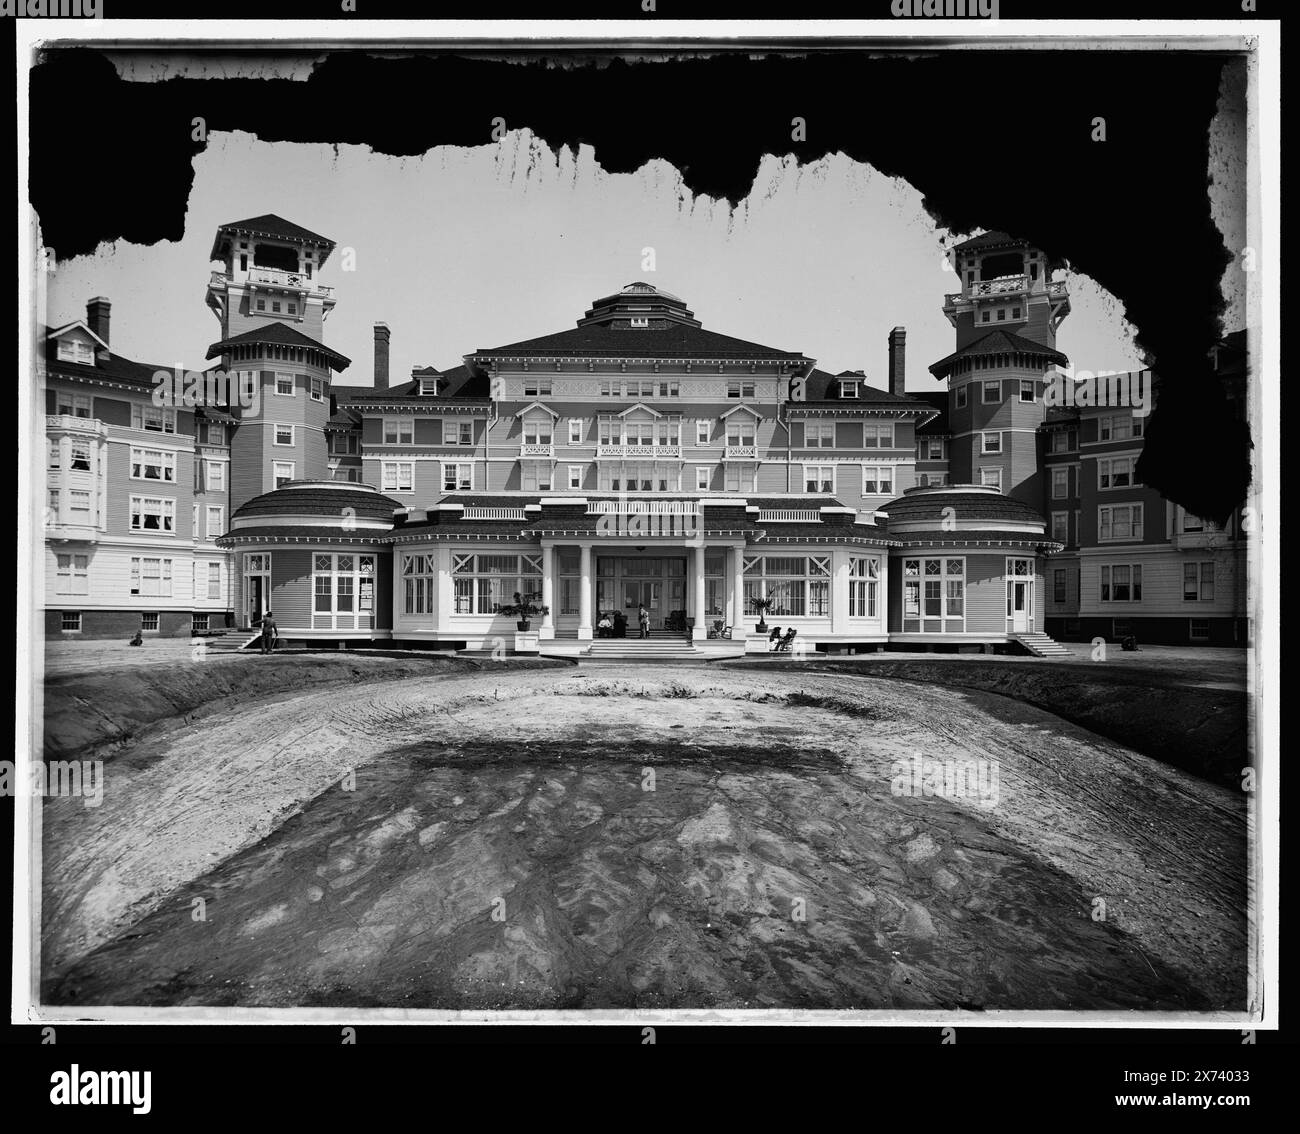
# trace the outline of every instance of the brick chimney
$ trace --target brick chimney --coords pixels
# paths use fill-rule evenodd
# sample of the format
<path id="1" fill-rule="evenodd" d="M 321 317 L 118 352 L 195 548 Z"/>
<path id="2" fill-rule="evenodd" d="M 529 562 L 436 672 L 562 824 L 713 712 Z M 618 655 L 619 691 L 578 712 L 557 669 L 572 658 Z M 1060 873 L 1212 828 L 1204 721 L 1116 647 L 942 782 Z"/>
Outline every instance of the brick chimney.
<path id="1" fill-rule="evenodd" d="M 110 321 L 111 303 L 106 297 L 96 297 L 87 302 L 87 311 L 86 322 L 91 331 L 99 337 L 106 345 L 110 343 Z"/>
<path id="2" fill-rule="evenodd" d="M 387 390 L 389 386 L 389 354 L 390 330 L 387 324 L 382 322 L 375 322 L 374 327 L 374 388 L 378 390 Z"/>
<path id="3" fill-rule="evenodd" d="M 906 330 L 902 327 L 894 327 L 889 334 L 889 360 L 888 364 L 889 390 L 892 394 L 905 395 L 905 379 L 906 375 L 905 354 Z"/>

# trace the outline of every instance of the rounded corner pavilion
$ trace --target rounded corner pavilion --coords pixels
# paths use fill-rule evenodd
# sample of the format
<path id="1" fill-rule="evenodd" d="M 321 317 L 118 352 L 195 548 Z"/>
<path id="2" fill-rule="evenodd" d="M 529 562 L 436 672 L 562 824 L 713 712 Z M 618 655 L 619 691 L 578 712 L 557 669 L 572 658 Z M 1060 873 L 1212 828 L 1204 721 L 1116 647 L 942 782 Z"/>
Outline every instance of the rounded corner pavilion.
<path id="1" fill-rule="evenodd" d="M 234 554 L 238 594 L 237 620 L 241 626 L 254 629 L 268 610 L 274 613 L 282 640 L 368 640 L 390 637 L 392 624 L 392 548 L 383 540 L 393 527 L 397 503 L 371 486 L 354 482 L 293 480 L 246 502 L 233 515 L 228 531 L 217 540 L 218 545 Z"/>

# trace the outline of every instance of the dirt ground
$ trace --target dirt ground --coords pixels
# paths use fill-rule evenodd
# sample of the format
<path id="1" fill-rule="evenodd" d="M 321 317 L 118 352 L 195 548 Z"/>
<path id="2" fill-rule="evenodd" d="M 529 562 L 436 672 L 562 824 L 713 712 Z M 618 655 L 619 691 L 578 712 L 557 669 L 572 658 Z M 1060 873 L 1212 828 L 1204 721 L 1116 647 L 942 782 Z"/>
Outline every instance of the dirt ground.
<path id="1" fill-rule="evenodd" d="M 51 797 L 43 805 L 43 996 L 49 1003 L 87 1005 L 335 1005 L 457 1008 L 678 1007 L 1243 1009 L 1246 997 L 1245 814 L 1242 794 L 1179 771 L 1029 705 L 992 693 L 807 669 L 610 666 L 381 677 L 238 704 L 207 714 L 198 726 L 157 725 L 111 755 L 102 806 Z M 945 797 L 922 790 L 916 760 L 984 760 L 983 796 Z"/>

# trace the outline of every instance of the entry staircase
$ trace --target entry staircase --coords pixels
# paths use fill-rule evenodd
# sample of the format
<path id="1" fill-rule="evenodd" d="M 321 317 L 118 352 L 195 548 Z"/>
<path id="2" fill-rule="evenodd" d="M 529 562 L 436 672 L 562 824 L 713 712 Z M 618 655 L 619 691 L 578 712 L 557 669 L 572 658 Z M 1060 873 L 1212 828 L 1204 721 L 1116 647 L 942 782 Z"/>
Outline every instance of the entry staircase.
<path id="1" fill-rule="evenodd" d="M 584 659 L 597 660 L 653 662 L 664 661 L 702 660 L 701 651 L 696 650 L 692 641 L 679 631 L 652 630 L 649 638 L 642 639 L 634 633 L 624 638 L 594 638 L 589 648 L 580 655 Z"/>
<path id="2" fill-rule="evenodd" d="M 1073 656 L 1069 650 L 1043 632 L 1027 632 L 1012 635 L 1012 637 L 1027 649 L 1034 656 L 1046 658 L 1069 658 Z"/>
<path id="3" fill-rule="evenodd" d="M 235 630 L 228 630 L 218 634 L 212 634 L 203 638 L 208 653 L 232 653 L 248 649 L 257 643 L 261 636 L 260 630 L 253 631 Z"/>

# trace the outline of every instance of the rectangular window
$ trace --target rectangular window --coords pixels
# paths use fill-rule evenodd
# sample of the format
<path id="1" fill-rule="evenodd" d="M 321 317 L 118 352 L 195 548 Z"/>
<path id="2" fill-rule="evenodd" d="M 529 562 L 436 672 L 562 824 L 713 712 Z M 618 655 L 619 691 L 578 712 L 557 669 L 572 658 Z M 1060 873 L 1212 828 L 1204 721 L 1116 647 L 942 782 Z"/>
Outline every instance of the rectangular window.
<path id="1" fill-rule="evenodd" d="M 581 419 L 570 419 L 568 425 L 568 440 L 570 445 L 577 445 L 582 443 L 582 423 Z"/>
<path id="2" fill-rule="evenodd" d="M 175 453 L 149 449 L 134 448 L 130 449 L 130 478 L 171 483 L 175 483 Z M 79 466 L 77 462 L 78 442 L 73 441 L 73 467 L 89 468 L 88 448 L 85 455 L 87 459 L 85 464 Z"/>
<path id="3" fill-rule="evenodd" d="M 552 383 L 550 379 L 545 380 L 534 378 L 526 378 L 523 383 L 523 395 L 531 397 L 552 395 Z"/>
<path id="4" fill-rule="evenodd" d="M 835 422 L 806 422 L 804 426 L 805 442 L 805 447 L 809 448 L 826 447 L 833 447 L 835 443 Z"/>
<path id="5" fill-rule="evenodd" d="M 862 491 L 864 496 L 879 495 L 893 495 L 894 489 L 893 466 L 863 466 L 863 487 Z"/>
<path id="6" fill-rule="evenodd" d="M 1143 505 L 1139 504 L 1105 506 L 1098 509 L 1099 541 L 1139 539 L 1143 538 Z"/>
<path id="7" fill-rule="evenodd" d="M 141 613 L 141 630 L 144 632 L 155 632 L 159 630 L 159 615 L 157 612 Z"/>
<path id="8" fill-rule="evenodd" d="M 513 603 L 513 594 L 536 595 L 541 592 L 541 556 L 531 554 L 509 555 L 453 553 L 452 570 L 456 614 L 494 614 L 499 606 Z"/>
<path id="9" fill-rule="evenodd" d="M 876 558 L 860 557 L 851 557 L 849 561 L 849 617 L 854 618 L 878 618 L 878 611 L 880 560 Z"/>
<path id="10" fill-rule="evenodd" d="M 1020 385 L 1020 402 L 1035 402 L 1035 383 L 1031 380 L 1021 380 Z"/>
<path id="11" fill-rule="evenodd" d="M 927 455 L 929 460 L 942 460 L 944 456 L 943 439 L 932 439 L 928 441 L 928 451 Z"/>
<path id="12" fill-rule="evenodd" d="M 984 381 L 982 384 L 982 402 L 986 404 L 996 403 L 1001 400 L 1001 381 Z"/>
<path id="13" fill-rule="evenodd" d="M 175 519 L 175 500 L 137 496 L 130 496 L 131 529 L 137 531 L 149 531 L 170 532 L 174 531 Z"/>
<path id="14" fill-rule="evenodd" d="M 865 423 L 863 431 L 863 445 L 867 448 L 892 448 L 894 443 L 893 438 L 893 423 Z"/>
<path id="15" fill-rule="evenodd" d="M 858 398 L 859 383 L 855 380 L 841 380 L 839 384 L 840 396 L 841 399 L 854 399 Z"/>
<path id="16" fill-rule="evenodd" d="M 263 297 L 256 300 L 256 310 L 260 312 L 266 311 L 266 301 Z"/>
<path id="17" fill-rule="evenodd" d="M 72 489 L 69 493 L 70 508 L 73 513 L 90 513 L 91 495 L 89 491 Z M 84 518 L 77 521 L 84 522 Z"/>
<path id="18" fill-rule="evenodd" d="M 70 442 L 70 471 L 91 471 L 91 447 L 89 441 L 73 438 Z M 173 475 L 168 477 L 157 476 L 150 479 L 174 479 L 174 454 L 165 454 L 163 458 L 170 458 Z"/>
<path id="19" fill-rule="evenodd" d="M 1053 602 L 1058 605 L 1064 604 L 1066 601 L 1067 583 L 1066 582 L 1067 574 L 1065 569 L 1054 569 L 1053 576 Z"/>
<path id="20" fill-rule="evenodd" d="M 212 599 L 220 599 L 222 591 L 221 578 L 221 564 L 216 562 L 209 562 L 207 566 L 207 598 Z"/>
<path id="21" fill-rule="evenodd" d="M 322 379 L 317 377 L 310 378 L 310 393 L 311 399 L 319 402 L 324 400 L 324 384 Z"/>
<path id="22" fill-rule="evenodd" d="M 1142 565 L 1119 564 L 1121 565 L 1104 565 L 1100 567 L 1100 602 L 1139 602 L 1142 597 Z"/>
<path id="23" fill-rule="evenodd" d="M 697 421 L 696 425 L 697 433 L 696 443 L 699 445 L 708 445 L 710 442 L 712 422 L 708 421 Z"/>
<path id="24" fill-rule="evenodd" d="M 294 442 L 294 425 L 276 424 L 274 427 L 274 444 L 280 446 L 293 446 Z"/>
<path id="25" fill-rule="evenodd" d="M 1052 473 L 1052 497 L 1056 499 L 1068 498 L 1068 490 L 1069 472 L 1068 468 L 1053 468 Z"/>
<path id="26" fill-rule="evenodd" d="M 754 398 L 756 385 L 752 380 L 737 380 L 727 381 L 727 397 L 735 399 L 744 398 Z"/>
<path id="27" fill-rule="evenodd" d="M 276 372 L 275 377 L 275 392 L 277 396 L 294 396 L 295 390 L 294 375 Z"/>
<path id="28" fill-rule="evenodd" d="M 996 467 L 992 468 L 982 468 L 980 471 L 980 484 L 984 486 L 991 486 L 1001 490 L 1002 484 L 1002 471 L 1001 467 Z"/>
<path id="29" fill-rule="evenodd" d="M 530 422 L 525 422 L 523 428 L 523 441 L 525 445 L 550 445 L 552 441 L 551 424 L 549 420 L 538 420 Z"/>
<path id="30" fill-rule="evenodd" d="M 208 505 L 206 511 L 207 538 L 211 540 L 223 534 L 224 524 L 224 510 L 222 506 L 216 505 Z"/>
<path id="31" fill-rule="evenodd" d="M 257 371 L 239 371 L 238 376 L 238 386 L 241 404 L 247 405 L 251 403 L 259 388 L 260 379 Z"/>
<path id="32" fill-rule="evenodd" d="M 1051 517 L 1051 535 L 1052 539 L 1062 543 L 1068 543 L 1068 512 L 1052 512 Z"/>
<path id="33" fill-rule="evenodd" d="M 981 434 L 982 443 L 981 450 L 983 454 L 997 454 L 1002 452 L 1001 436 L 1001 432 L 989 432 Z"/>
<path id="34" fill-rule="evenodd" d="M 568 487 L 571 489 L 581 489 L 583 480 L 583 466 L 579 465 L 573 465 L 568 467 Z"/>
<path id="35" fill-rule="evenodd" d="M 56 412 L 60 415 L 89 419 L 91 415 L 91 399 L 89 395 L 79 394 L 61 391 L 56 391 Z M 138 424 L 134 428 L 141 428 Z"/>
<path id="36" fill-rule="evenodd" d="M 968 401 L 968 388 L 965 384 L 957 388 L 955 392 L 955 403 L 957 408 L 966 408 Z"/>
<path id="37" fill-rule="evenodd" d="M 472 490 L 472 463 L 449 463 L 442 464 L 443 491 Z"/>
<path id="38" fill-rule="evenodd" d="M 77 611 L 61 611 L 61 631 L 74 632 L 79 632 L 81 629 L 81 612 Z"/>
<path id="39" fill-rule="evenodd" d="M 225 491 L 225 462 L 215 461 L 206 462 L 207 490 L 216 492 Z"/>
<path id="40" fill-rule="evenodd" d="M 411 444 L 413 440 L 413 418 L 384 418 L 382 423 L 384 444 Z"/>
<path id="41" fill-rule="evenodd" d="M 196 612 L 191 614 L 191 634 L 205 634 L 209 632 L 210 626 L 210 615 L 206 613 L 198 613 Z"/>
<path id="42" fill-rule="evenodd" d="M 56 557 L 57 579 L 57 594 L 89 594 L 88 577 L 88 554 L 58 553 Z"/>
<path id="43" fill-rule="evenodd" d="M 134 403 L 132 407 L 132 428 L 144 431 L 175 434 L 176 430 L 176 421 L 175 410 L 170 407 L 163 407 Z"/>
<path id="44" fill-rule="evenodd" d="M 1133 486 L 1137 483 L 1134 473 L 1136 457 L 1119 457 L 1098 460 L 1099 489 L 1110 489 Z"/>
<path id="45" fill-rule="evenodd" d="M 413 491 L 414 463 L 410 462 L 384 461 L 382 465 L 382 491 Z"/>
<path id="46" fill-rule="evenodd" d="M 130 561 L 130 594 L 135 595 L 169 597 L 172 593 L 172 560 L 148 557 L 132 557 Z"/>
<path id="47" fill-rule="evenodd" d="M 1183 592 L 1183 601 L 1213 601 L 1215 596 L 1214 565 L 1213 561 L 1184 563 Z"/>
<path id="48" fill-rule="evenodd" d="M 804 466 L 805 491 L 812 493 L 835 493 L 835 467 L 829 466 Z"/>
<path id="49" fill-rule="evenodd" d="M 1210 637 L 1210 624 L 1208 619 L 1191 619 L 1189 622 L 1189 639 L 1196 641 L 1207 641 Z"/>
<path id="50" fill-rule="evenodd" d="M 278 488 L 294 479 L 295 471 L 294 462 L 289 462 L 277 461 L 273 463 L 273 477 L 276 488 Z"/>
<path id="51" fill-rule="evenodd" d="M 706 491 L 710 488 L 711 474 L 711 469 L 706 466 L 697 466 L 695 470 L 696 484 L 695 486 L 697 491 Z"/>

